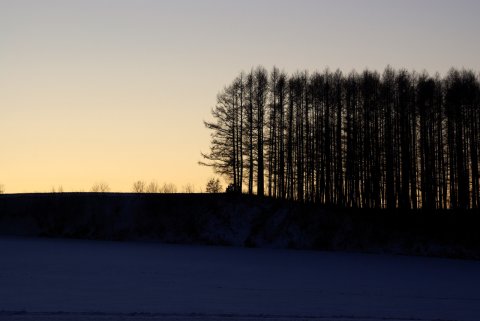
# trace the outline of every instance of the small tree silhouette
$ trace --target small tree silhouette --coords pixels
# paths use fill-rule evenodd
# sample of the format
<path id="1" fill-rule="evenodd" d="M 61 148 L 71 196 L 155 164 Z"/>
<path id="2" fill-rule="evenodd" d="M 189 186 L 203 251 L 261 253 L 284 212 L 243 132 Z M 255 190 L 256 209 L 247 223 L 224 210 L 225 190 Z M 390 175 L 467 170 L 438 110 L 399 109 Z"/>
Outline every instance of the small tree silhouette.
<path id="1" fill-rule="evenodd" d="M 206 188 L 206 192 L 209 193 L 220 193 L 222 189 L 222 187 L 219 179 L 211 178 L 207 183 Z"/>
<path id="2" fill-rule="evenodd" d="M 5 191 L 4 186 L 3 184 L 0 184 L 0 194 L 4 194 Z"/>
<path id="3" fill-rule="evenodd" d="M 91 192 L 95 192 L 97 193 L 102 192 L 102 193 L 111 191 L 109 185 L 103 182 L 99 182 L 101 183 L 96 183 L 92 186 L 91 191 Z"/>
<path id="4" fill-rule="evenodd" d="M 155 181 L 151 181 L 146 187 L 145 192 L 148 193 L 158 193 L 160 192 L 160 188 L 157 182 Z"/>
<path id="5" fill-rule="evenodd" d="M 238 185 L 236 186 L 233 184 L 229 184 L 226 189 L 226 192 L 229 193 L 234 194 L 241 193 L 240 187 Z"/>
<path id="6" fill-rule="evenodd" d="M 195 193 L 195 186 L 191 184 L 188 184 L 183 187 L 183 192 L 186 193 Z"/>
<path id="7" fill-rule="evenodd" d="M 177 187 L 172 183 L 164 183 L 163 187 L 162 188 L 162 192 L 165 193 L 177 193 Z"/>
<path id="8" fill-rule="evenodd" d="M 63 186 L 61 185 L 57 187 L 59 188 L 56 190 L 54 186 L 52 188 L 51 193 L 63 193 L 64 191 Z"/>
<path id="9" fill-rule="evenodd" d="M 145 187 L 146 185 L 144 181 L 139 180 L 135 182 L 134 183 L 132 187 L 132 191 L 135 193 L 144 193 L 145 191 Z"/>

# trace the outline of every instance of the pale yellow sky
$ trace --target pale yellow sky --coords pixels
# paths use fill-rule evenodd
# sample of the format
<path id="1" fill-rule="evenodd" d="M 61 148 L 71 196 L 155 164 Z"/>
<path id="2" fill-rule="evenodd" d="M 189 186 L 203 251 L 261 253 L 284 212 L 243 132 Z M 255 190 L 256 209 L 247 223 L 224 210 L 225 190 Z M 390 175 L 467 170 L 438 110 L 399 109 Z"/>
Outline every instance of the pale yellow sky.
<path id="1" fill-rule="evenodd" d="M 233 1 L 208 0 L 204 1 L 102 0 L 0 0 L 0 181 L 7 193 L 48 191 L 61 185 L 65 191 L 88 191 L 95 182 L 107 182 L 113 191 L 130 191 L 135 180 L 175 183 L 180 191 L 185 184 L 194 184 L 199 190 L 213 174 L 211 169 L 198 166 L 201 151 L 208 151 L 209 133 L 203 126 L 202 120 L 210 118 L 210 110 L 215 105 L 217 93 L 241 71 L 260 65 L 271 68 L 274 64 L 290 73 L 300 69 L 340 69 L 347 72 L 367 68 L 381 70 L 388 64 L 394 67 L 445 73 L 450 67 L 465 67 L 480 71 L 480 44 L 478 40 L 480 1 L 383 1 L 378 0 L 312 1 Z"/>

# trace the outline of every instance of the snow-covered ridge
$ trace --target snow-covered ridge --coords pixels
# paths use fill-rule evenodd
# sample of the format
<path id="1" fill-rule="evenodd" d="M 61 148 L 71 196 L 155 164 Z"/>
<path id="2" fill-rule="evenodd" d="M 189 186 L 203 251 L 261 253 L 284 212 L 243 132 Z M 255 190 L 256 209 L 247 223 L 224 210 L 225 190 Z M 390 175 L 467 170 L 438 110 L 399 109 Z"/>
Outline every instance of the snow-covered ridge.
<path id="1" fill-rule="evenodd" d="M 315 206 L 266 198 L 251 197 L 244 195 L 216 194 L 136 194 L 104 193 L 59 193 L 55 194 L 22 194 L 0 195 L 0 235 L 42 236 L 110 240 L 147 240 L 171 243 L 225 245 L 256 247 L 340 250 L 467 258 L 480 258 L 480 236 L 476 229 L 480 224 L 480 218 L 472 211 L 439 211 L 431 213 L 418 211 L 352 210 L 328 209 Z"/>

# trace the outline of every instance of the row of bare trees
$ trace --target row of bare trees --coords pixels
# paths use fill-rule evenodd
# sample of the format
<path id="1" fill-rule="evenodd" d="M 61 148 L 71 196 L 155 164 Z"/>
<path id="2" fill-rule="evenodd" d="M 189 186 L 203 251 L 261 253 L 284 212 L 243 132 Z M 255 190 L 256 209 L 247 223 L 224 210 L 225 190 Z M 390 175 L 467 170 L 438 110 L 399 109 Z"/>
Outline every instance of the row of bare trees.
<path id="1" fill-rule="evenodd" d="M 140 180 L 133 182 L 132 188 L 132 192 L 137 193 L 177 193 L 178 191 L 177 186 L 172 183 L 165 183 L 161 186 L 155 181 L 151 181 L 148 185 L 145 181 Z M 219 179 L 211 178 L 207 181 L 205 192 L 210 193 L 217 193 L 221 192 L 222 188 L 221 184 Z M 192 184 L 186 184 L 181 188 L 181 193 L 197 193 L 196 187 Z M 200 193 L 204 192 L 200 187 Z"/>
<path id="2" fill-rule="evenodd" d="M 242 73 L 218 94 L 217 105 L 212 109 L 213 121 L 204 123 L 211 132 L 211 152 L 201 154 L 204 159 L 201 164 L 213 167 L 216 172 L 228 178 L 235 190 L 281 198 L 351 207 L 372 208 L 478 208 L 480 203 L 479 177 L 480 121 L 480 88 L 478 75 L 471 71 L 453 69 L 444 77 L 387 68 L 381 74 L 367 70 L 360 73 L 352 72 L 346 75 L 339 72 L 298 72 L 290 76 L 276 68 L 269 73 L 261 66 L 248 73 Z"/>
<path id="3" fill-rule="evenodd" d="M 156 181 L 152 181 L 148 183 L 139 179 L 132 184 L 132 192 L 137 193 L 177 193 L 178 191 L 177 186 L 172 183 L 164 183 L 163 185 L 159 185 Z M 110 187 L 107 183 L 103 182 L 99 182 L 92 185 L 91 192 L 103 193 L 111 191 Z M 182 187 L 182 192 L 187 193 L 195 193 L 195 186 L 191 184 L 188 184 Z"/>
<path id="4" fill-rule="evenodd" d="M 132 192 L 137 193 L 177 193 L 177 186 L 172 183 L 164 183 L 162 187 L 155 181 L 151 181 L 148 185 L 145 181 L 139 180 L 134 182 L 132 186 Z M 194 186 L 189 184 L 184 188 L 186 193 L 194 193 Z"/>

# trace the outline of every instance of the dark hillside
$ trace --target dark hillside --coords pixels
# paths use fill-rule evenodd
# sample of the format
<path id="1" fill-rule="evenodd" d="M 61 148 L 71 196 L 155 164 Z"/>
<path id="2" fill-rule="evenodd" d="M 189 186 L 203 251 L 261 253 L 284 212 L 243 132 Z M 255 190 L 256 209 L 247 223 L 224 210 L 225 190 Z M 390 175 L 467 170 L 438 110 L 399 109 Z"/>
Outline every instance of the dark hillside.
<path id="1" fill-rule="evenodd" d="M 309 249 L 359 251 L 467 258 L 480 258 L 480 218 L 477 212 L 466 210 L 439 210 L 430 212 L 407 210 L 399 211 L 328 208 L 276 199 L 242 195 L 224 194 L 131 194 L 109 193 L 59 193 L 55 194 L 22 194 L 0 195 L 0 235 L 12 235 L 80 238 L 114 240 L 143 240 L 178 243 Z"/>

